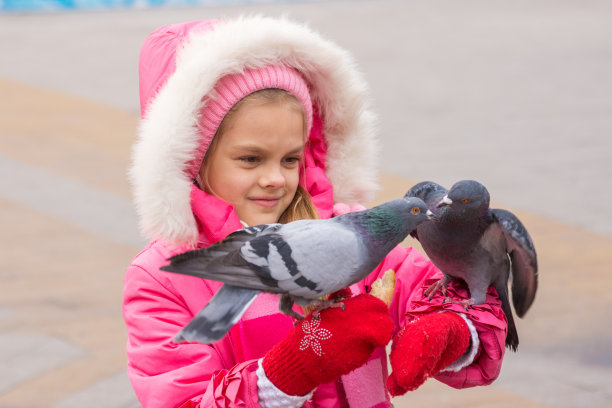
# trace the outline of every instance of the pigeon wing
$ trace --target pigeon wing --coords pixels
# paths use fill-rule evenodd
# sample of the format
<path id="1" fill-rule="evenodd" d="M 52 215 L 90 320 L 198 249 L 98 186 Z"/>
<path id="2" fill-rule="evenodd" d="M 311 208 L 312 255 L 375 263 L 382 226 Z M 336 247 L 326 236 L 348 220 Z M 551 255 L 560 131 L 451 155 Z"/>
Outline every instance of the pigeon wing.
<path id="1" fill-rule="evenodd" d="M 289 293 L 295 296 L 307 299 L 313 299 L 348 286 L 353 283 L 348 275 L 355 269 L 360 253 L 356 236 L 349 228 L 331 220 L 303 220 L 288 224 L 280 231 L 267 237 L 266 247 L 254 241 L 242 249 L 242 255 L 249 262 L 262 268 L 262 273 L 270 273 L 266 278 L 278 283 L 278 290 L 282 293 Z"/>
<path id="2" fill-rule="evenodd" d="M 251 263 L 242 256 L 241 247 L 227 253 L 222 250 L 215 251 L 216 257 L 211 258 L 211 252 L 204 249 L 189 251 L 171 258 L 171 263 L 159 269 L 165 271 L 217 281 L 239 287 L 274 293 L 281 293 L 277 282 L 270 278 L 263 265 L 268 262 L 264 260 L 259 262 L 261 265 Z M 264 237 L 256 237 L 257 242 L 268 242 Z M 247 242 L 242 246 L 251 244 Z"/>
<path id="3" fill-rule="evenodd" d="M 223 240 L 210 246 L 207 248 L 187 251 L 169 258 L 170 263 L 160 268 L 164 271 L 215 280 L 210 270 L 210 264 L 221 264 L 225 265 L 231 269 L 248 266 L 240 256 L 240 248 L 252 240 L 259 237 L 276 232 L 282 227 L 282 224 L 266 224 L 246 228 L 233 232 Z M 241 272 L 234 270 L 230 274 L 236 273 L 248 275 L 253 273 L 246 270 Z"/>
<path id="4" fill-rule="evenodd" d="M 198 258 L 205 252 L 187 254 L 163 269 L 219 281 L 239 287 L 249 288 L 272 293 L 286 293 L 305 299 L 314 299 L 331 292 L 341 289 L 354 283 L 349 275 L 359 261 L 361 253 L 366 252 L 361 250 L 355 233 L 345 226 L 331 220 L 302 220 L 286 224 L 274 231 L 265 231 L 227 254 L 208 260 L 203 265 Z"/>
<path id="5" fill-rule="evenodd" d="M 348 263 L 354 261 L 358 254 L 354 234 L 330 220 L 302 220 L 276 227 L 270 227 L 254 234 L 248 229 L 238 231 L 227 239 L 206 249 L 188 251 L 170 258 L 170 264 L 160 268 L 166 271 L 219 281 L 235 286 L 273 293 L 289 293 L 303 298 L 313 299 L 329 292 L 328 288 L 336 290 L 349 285 L 342 286 L 346 279 L 340 272 L 350 270 L 351 266 L 340 267 L 340 253 L 349 255 Z M 236 249 L 226 252 L 226 244 Z"/>
<path id="6" fill-rule="evenodd" d="M 533 302 L 537 290 L 538 280 L 538 272 L 536 252 L 531 238 L 526 229 L 520 221 L 515 215 L 508 211 L 500 209 L 493 209 L 491 212 L 496 222 L 500 225 L 506 239 L 508 252 L 512 263 L 512 298 L 514 307 L 516 312 L 519 317 L 523 317 Z"/>
<path id="7" fill-rule="evenodd" d="M 246 243 L 257 237 L 278 231 L 282 226 L 282 224 L 276 223 L 274 224 L 265 224 L 244 228 L 236 231 L 228 235 L 225 239 L 206 248 L 201 250 L 202 252 L 197 256 L 210 259 L 214 259 L 227 254 L 239 248 Z M 179 259 L 180 255 L 175 256 Z"/>

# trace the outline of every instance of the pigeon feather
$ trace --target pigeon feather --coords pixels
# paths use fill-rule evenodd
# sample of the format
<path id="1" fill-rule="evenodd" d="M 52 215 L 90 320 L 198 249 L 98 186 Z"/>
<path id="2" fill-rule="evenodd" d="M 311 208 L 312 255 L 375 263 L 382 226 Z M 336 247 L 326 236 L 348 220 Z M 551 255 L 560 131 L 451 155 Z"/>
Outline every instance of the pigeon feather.
<path id="1" fill-rule="evenodd" d="M 506 239 L 508 246 L 508 252 L 511 260 L 512 270 L 512 296 L 514 308 L 518 316 L 522 318 L 530 307 L 534 300 L 537 289 L 537 257 L 533 243 L 526 229 L 517 217 L 510 212 L 502 209 L 493 209 L 491 212 L 501 227 Z"/>

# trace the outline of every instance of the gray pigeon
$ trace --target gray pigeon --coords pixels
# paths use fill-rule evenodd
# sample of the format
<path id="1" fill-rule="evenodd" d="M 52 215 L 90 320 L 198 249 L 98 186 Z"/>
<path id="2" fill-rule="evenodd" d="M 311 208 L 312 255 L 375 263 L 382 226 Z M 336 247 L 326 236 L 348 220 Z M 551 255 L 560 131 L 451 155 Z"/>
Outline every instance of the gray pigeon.
<path id="1" fill-rule="evenodd" d="M 361 280 L 374 270 L 387 254 L 423 221 L 427 219 L 425 202 L 417 198 L 400 198 L 363 211 L 350 213 L 325 220 L 300 220 L 285 224 L 269 224 L 250 227 L 231 233 L 226 239 L 207 248 L 185 252 L 170 258 L 170 263 L 161 270 L 224 282 L 224 284 L 207 305 L 176 337 L 174 342 L 197 341 L 201 343 L 210 343 L 221 339 L 238 320 L 259 292 L 280 293 L 279 309 L 284 313 L 297 318 L 303 317 L 292 310 L 294 302 L 301 305 L 318 304 L 323 307 L 330 306 L 330 302 L 318 300 L 323 296 L 343 289 Z"/>
<path id="2" fill-rule="evenodd" d="M 512 300 L 517 316 L 523 317 L 533 302 L 537 288 L 537 258 L 533 243 L 527 231 L 518 218 L 509 211 L 489 208 L 490 197 L 486 188 L 475 180 L 458 181 L 449 191 L 434 182 L 423 182 L 416 185 L 409 190 L 405 197 L 418 197 L 424 200 L 433 215 L 432 220 L 419 225 L 412 235 L 419 240 L 424 250 L 432 261 L 444 274 L 444 278 L 432 285 L 425 293 L 430 297 L 439 290 L 445 293 L 446 286 L 453 278 L 459 278 L 466 282 L 472 297 L 468 300 L 457 302 L 467 307 L 484 303 L 488 287 L 492 285 L 497 289 L 508 324 L 508 331 L 506 339 L 506 346 L 516 351 L 519 341 L 508 297 L 508 280 L 512 275 Z"/>

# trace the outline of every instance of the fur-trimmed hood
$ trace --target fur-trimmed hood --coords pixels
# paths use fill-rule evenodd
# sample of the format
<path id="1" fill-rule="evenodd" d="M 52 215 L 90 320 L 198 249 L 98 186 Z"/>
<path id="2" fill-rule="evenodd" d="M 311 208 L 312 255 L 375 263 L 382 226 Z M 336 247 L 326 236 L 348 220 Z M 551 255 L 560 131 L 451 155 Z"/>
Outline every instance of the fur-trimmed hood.
<path id="1" fill-rule="evenodd" d="M 333 187 L 333 201 L 349 204 L 370 201 L 377 186 L 376 141 L 374 135 L 374 117 L 366 107 L 367 86 L 352 58 L 346 51 L 304 26 L 287 20 L 262 17 L 245 17 L 229 21 L 199 21 L 162 27 L 149 35 L 142 48 L 140 59 L 140 90 L 142 117 L 138 140 L 134 147 L 130 177 L 133 184 L 134 198 L 142 230 L 149 238 L 192 243 L 198 238 L 198 228 L 191 208 L 190 195 L 193 182 L 187 171 L 200 147 L 197 125 L 199 113 L 207 96 L 211 93 L 216 82 L 225 75 L 268 65 L 286 65 L 299 70 L 309 84 L 315 113 L 321 124 L 318 131 L 322 134 L 326 147 L 321 166 Z"/>

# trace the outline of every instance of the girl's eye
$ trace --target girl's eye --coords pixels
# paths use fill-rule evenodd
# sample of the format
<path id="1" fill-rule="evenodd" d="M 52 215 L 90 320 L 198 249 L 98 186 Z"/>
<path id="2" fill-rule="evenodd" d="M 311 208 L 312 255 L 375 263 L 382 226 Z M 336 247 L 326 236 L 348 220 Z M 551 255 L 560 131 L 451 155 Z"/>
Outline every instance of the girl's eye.
<path id="1" fill-rule="evenodd" d="M 469 199 L 465 198 L 460 201 L 465 204 L 469 202 Z"/>
<path id="2" fill-rule="evenodd" d="M 259 159 L 257 156 L 242 156 L 244 157 L 240 157 L 239 160 L 244 162 L 247 163 L 256 163 L 260 160 Z"/>
<path id="3" fill-rule="evenodd" d="M 293 165 L 299 163 L 301 158 L 296 156 L 297 157 L 289 157 L 284 159 L 285 163 Z"/>

